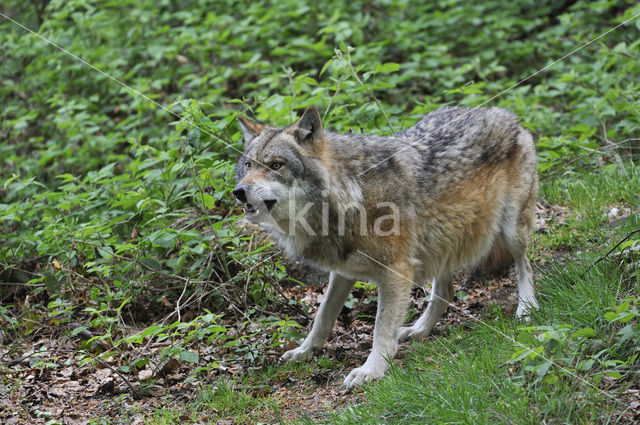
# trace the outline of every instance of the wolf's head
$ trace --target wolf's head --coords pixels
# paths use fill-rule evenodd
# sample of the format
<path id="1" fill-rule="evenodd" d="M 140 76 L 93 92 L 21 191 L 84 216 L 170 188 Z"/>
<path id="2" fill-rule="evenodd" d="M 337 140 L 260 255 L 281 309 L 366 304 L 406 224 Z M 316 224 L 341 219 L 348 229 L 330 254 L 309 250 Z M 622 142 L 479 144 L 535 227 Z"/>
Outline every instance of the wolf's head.
<path id="1" fill-rule="evenodd" d="M 303 219 L 310 222 L 317 209 L 313 206 L 320 203 L 323 189 L 326 185 L 326 170 L 321 160 L 324 142 L 321 117 L 315 108 L 308 108 L 299 120 L 287 127 L 273 127 L 261 124 L 240 116 L 239 120 L 244 136 L 244 152 L 236 166 L 235 176 L 237 184 L 233 192 L 238 202 L 245 206 L 245 216 L 249 221 L 269 225 L 276 225 L 284 232 L 296 231 L 291 226 L 291 219 L 297 220 L 302 212 L 308 213 Z"/>

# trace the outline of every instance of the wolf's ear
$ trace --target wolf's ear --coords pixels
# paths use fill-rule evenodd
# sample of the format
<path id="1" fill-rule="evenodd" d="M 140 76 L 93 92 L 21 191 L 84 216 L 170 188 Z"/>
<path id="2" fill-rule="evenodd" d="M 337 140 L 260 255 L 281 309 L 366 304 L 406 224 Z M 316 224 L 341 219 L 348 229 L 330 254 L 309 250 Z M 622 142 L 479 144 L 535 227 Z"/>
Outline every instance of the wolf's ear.
<path id="1" fill-rule="evenodd" d="M 263 125 L 248 119 L 243 116 L 238 116 L 239 123 L 243 133 L 244 139 L 244 143 L 247 144 L 258 135 L 260 134 L 264 127 Z"/>
<path id="2" fill-rule="evenodd" d="M 309 107 L 303 114 L 299 121 L 298 121 L 294 130 L 294 135 L 299 144 L 303 145 L 306 144 L 312 144 L 322 137 L 323 130 L 322 125 L 322 120 L 319 111 L 314 107 Z"/>

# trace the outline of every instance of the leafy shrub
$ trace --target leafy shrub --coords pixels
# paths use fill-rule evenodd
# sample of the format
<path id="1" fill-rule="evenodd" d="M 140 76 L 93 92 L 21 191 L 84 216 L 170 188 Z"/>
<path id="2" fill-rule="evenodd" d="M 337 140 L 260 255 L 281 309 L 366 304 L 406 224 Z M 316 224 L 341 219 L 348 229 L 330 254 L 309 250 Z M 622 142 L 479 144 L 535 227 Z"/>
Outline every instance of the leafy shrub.
<path id="1" fill-rule="evenodd" d="M 518 329 L 519 333 L 510 363 L 517 365 L 519 375 L 527 380 L 533 385 L 554 384 L 560 379 L 572 380 L 586 374 L 594 374 L 597 382 L 604 376 L 616 379 L 622 377 L 626 373 L 633 373 L 633 369 L 638 361 L 640 342 L 640 324 L 638 320 L 640 313 L 636 306 L 632 308 L 632 303 L 638 304 L 638 298 L 628 297 L 614 310 L 604 314 L 603 318 L 610 324 L 609 328 L 598 333 L 592 327 L 582 327 L 578 329 L 569 324 L 556 324 L 540 326 L 525 326 Z M 624 327 L 618 326 L 625 323 Z"/>
<path id="2" fill-rule="evenodd" d="M 41 2 L 9 2 L 4 12 L 163 106 L 165 110 L 4 19 L 0 23 L 0 98 L 4 99 L 0 114 L 0 280 L 27 284 L 59 325 L 79 318 L 112 345 L 119 345 L 118 327 L 133 320 L 148 324 L 175 312 L 179 300 L 189 300 L 181 308 L 206 307 L 213 314 L 229 313 L 228 305 L 267 307 L 276 297 L 272 287 L 287 276 L 282 262 L 268 246 L 255 246 L 246 232 L 235 225 L 239 213 L 232 198 L 232 164 L 241 148 L 235 117 L 241 112 L 278 125 L 292 122 L 298 109 L 313 105 L 320 107 L 328 128 L 389 134 L 416 121 L 423 113 L 445 104 L 478 105 L 599 34 L 640 12 L 635 2 L 508 2 L 492 0 L 476 4 L 457 0 L 441 3 L 394 0 L 379 2 L 330 0 L 322 3 L 292 1 L 242 2 L 227 0 L 213 2 L 56 0 Z M 518 112 L 527 127 L 538 133 L 540 168 L 543 178 L 637 154 L 639 67 L 640 42 L 632 22 L 497 98 L 495 103 Z M 286 320 L 273 326 L 276 344 L 294 336 L 295 325 Z M 189 332 L 204 325 L 199 322 L 175 328 L 146 328 L 157 339 L 162 332 Z"/>

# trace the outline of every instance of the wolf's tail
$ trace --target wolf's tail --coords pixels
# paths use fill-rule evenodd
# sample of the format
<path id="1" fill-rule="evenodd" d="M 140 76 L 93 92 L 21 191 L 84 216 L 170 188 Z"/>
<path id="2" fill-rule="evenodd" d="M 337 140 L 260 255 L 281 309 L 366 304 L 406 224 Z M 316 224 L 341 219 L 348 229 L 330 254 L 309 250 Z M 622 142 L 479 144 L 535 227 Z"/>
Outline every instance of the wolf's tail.
<path id="1" fill-rule="evenodd" d="M 474 272 L 483 276 L 499 274 L 507 270 L 510 265 L 514 263 L 514 258 L 498 237 L 494 242 L 493 246 L 476 267 Z"/>

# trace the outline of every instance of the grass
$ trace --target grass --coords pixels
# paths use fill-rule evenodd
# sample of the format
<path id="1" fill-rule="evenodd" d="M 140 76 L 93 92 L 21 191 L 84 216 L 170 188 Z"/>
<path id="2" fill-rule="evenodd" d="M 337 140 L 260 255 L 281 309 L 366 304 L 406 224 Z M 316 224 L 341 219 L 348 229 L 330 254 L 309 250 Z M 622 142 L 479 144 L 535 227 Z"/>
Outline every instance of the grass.
<path id="1" fill-rule="evenodd" d="M 257 391 L 240 382 L 232 381 L 221 381 L 218 385 L 203 389 L 198 400 L 192 404 L 189 415 L 190 419 L 196 422 L 204 416 L 209 423 L 224 419 L 230 419 L 237 423 L 254 423 L 264 416 L 264 412 L 277 411 L 278 401 L 271 396 L 257 396 Z M 157 413 L 153 423 L 159 425 L 165 423 L 170 425 L 186 415 L 178 410 L 172 409 L 164 409 Z"/>
<path id="2" fill-rule="evenodd" d="M 579 423 L 593 417 L 593 412 L 607 400 L 594 391 L 588 396 L 577 390 L 578 385 L 570 383 L 541 392 L 529 391 L 512 377 L 512 371 L 507 363 L 511 356 L 513 343 L 486 326 L 480 325 L 469 331 L 457 330 L 447 337 L 424 344 L 415 344 L 405 366 L 392 368 L 388 377 L 366 389 L 370 401 L 362 406 L 352 408 L 332 418 L 329 422 L 337 424 L 357 424 L 447 423 L 482 424 L 513 423 L 522 424 L 569 418 L 571 423 Z M 501 321 L 492 325 L 511 335 L 515 329 L 512 323 Z"/>
<path id="3" fill-rule="evenodd" d="M 615 235 L 622 235 L 637 228 L 638 224 L 630 219 L 623 220 L 615 226 L 610 225 L 607 215 L 613 206 L 637 208 L 640 202 L 638 190 L 640 186 L 640 167 L 631 164 L 622 169 L 617 166 L 608 166 L 590 173 L 573 174 L 567 177 L 545 180 L 541 187 L 541 197 L 551 204 L 566 206 L 569 210 L 564 223 L 554 226 L 545 233 L 534 235 L 534 244 L 539 252 L 546 248 L 554 250 L 577 250 L 586 245 L 601 244 L 610 240 Z"/>
<path id="4" fill-rule="evenodd" d="M 311 376 L 319 371 L 325 371 L 342 367 L 342 363 L 331 357 L 321 356 L 312 362 L 300 363 L 272 364 L 243 375 L 238 378 L 219 378 L 216 384 L 203 386 L 199 392 L 199 396 L 181 409 L 170 408 L 158 409 L 150 420 L 149 425 L 163 425 L 178 424 L 187 418 L 194 423 L 217 423 L 227 421 L 240 424 L 249 423 L 262 423 L 285 422 L 282 416 L 283 412 L 283 398 L 273 393 L 274 386 L 286 382 L 299 382 L 304 383 L 296 391 L 309 391 L 307 383 L 312 382 Z"/>

